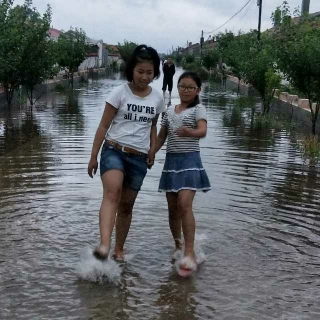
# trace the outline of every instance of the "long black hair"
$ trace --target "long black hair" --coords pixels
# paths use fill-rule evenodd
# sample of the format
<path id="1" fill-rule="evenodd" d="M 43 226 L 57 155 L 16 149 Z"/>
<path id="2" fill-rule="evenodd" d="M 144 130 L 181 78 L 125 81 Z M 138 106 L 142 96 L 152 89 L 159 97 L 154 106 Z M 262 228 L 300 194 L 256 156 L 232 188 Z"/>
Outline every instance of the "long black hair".
<path id="1" fill-rule="evenodd" d="M 187 72 L 182 73 L 179 78 L 178 80 L 178 84 L 179 86 L 180 81 L 185 78 L 190 78 L 196 83 L 198 88 L 201 89 L 202 83 L 202 82 L 199 75 L 197 73 L 189 71 L 185 71 Z M 187 107 L 188 108 L 190 108 L 195 106 L 199 104 L 200 104 L 200 100 L 199 95 L 196 95 L 195 99 L 191 102 L 190 103 Z"/>
<path id="2" fill-rule="evenodd" d="M 128 81 L 131 82 L 133 81 L 133 70 L 138 63 L 141 62 L 145 62 L 147 61 L 152 63 L 154 68 L 154 75 L 153 79 L 158 79 L 160 75 L 160 60 L 159 56 L 157 52 L 154 48 L 146 46 L 147 45 L 138 45 L 134 50 L 127 62 L 126 65 L 124 73 Z"/>

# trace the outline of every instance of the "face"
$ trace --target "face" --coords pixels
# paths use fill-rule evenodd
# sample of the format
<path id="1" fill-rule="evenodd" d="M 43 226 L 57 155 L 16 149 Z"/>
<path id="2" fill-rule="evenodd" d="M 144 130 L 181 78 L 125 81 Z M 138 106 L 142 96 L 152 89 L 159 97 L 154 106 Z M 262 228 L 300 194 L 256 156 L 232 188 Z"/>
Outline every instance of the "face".
<path id="1" fill-rule="evenodd" d="M 197 87 L 197 85 L 195 81 L 191 78 L 182 78 L 178 85 L 178 90 L 181 101 L 182 102 L 188 103 L 194 100 L 196 96 L 200 93 L 201 89 Z M 189 92 L 188 89 L 189 88 L 193 90 L 194 91 Z"/>
<path id="2" fill-rule="evenodd" d="M 167 59 L 168 64 L 171 64 L 172 63 L 172 59 L 170 58 Z"/>
<path id="3" fill-rule="evenodd" d="M 154 75 L 154 67 L 152 62 L 147 61 L 145 62 L 141 62 L 137 63 L 137 64 L 133 70 L 133 81 L 136 86 L 142 89 L 146 88 L 153 81 Z"/>

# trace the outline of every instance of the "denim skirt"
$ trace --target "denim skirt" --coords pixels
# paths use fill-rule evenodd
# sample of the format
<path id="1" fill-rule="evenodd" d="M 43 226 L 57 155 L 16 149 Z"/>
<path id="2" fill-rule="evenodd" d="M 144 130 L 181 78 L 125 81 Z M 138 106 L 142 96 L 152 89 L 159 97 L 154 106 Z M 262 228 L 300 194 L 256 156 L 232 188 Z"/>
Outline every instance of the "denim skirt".
<path id="1" fill-rule="evenodd" d="M 189 152 L 185 153 L 167 153 L 165 163 L 160 180 L 159 189 L 160 192 L 178 192 L 181 190 L 190 190 L 208 192 L 211 188 L 210 183 L 207 175 L 202 163 L 200 156 L 200 152 Z"/>

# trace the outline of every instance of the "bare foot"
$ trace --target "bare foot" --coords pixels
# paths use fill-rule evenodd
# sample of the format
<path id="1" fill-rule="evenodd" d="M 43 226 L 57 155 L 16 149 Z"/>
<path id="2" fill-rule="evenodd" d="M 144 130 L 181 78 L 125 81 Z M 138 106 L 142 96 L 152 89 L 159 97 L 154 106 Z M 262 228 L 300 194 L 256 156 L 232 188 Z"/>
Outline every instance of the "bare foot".
<path id="1" fill-rule="evenodd" d="M 195 271 L 197 268 L 197 263 L 195 258 L 193 257 L 195 256 L 186 256 L 182 258 L 179 264 L 180 269 L 189 270 Z"/>
<path id="2" fill-rule="evenodd" d="M 185 257 L 181 259 L 182 260 L 178 263 L 178 267 L 177 270 L 179 275 L 183 277 L 187 277 L 191 276 L 193 272 L 197 270 L 197 264 L 194 258 L 190 256 L 185 256 Z"/>
<path id="3" fill-rule="evenodd" d="M 124 261 L 124 258 L 123 251 L 114 251 L 114 252 L 112 256 L 112 257 L 115 261 L 122 262 Z"/>
<path id="4" fill-rule="evenodd" d="M 99 246 L 94 249 L 93 254 L 94 255 L 96 259 L 103 261 L 107 260 L 108 259 L 109 251 L 110 249 L 107 247 L 101 244 Z"/>

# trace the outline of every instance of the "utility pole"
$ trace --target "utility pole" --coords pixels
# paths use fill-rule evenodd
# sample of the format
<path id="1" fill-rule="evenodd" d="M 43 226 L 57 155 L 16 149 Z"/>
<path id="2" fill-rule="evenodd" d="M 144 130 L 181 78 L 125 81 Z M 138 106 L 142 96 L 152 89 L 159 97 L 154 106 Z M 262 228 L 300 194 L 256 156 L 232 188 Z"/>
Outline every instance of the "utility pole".
<path id="1" fill-rule="evenodd" d="M 310 0 L 303 0 L 302 3 L 302 9 L 301 13 L 302 15 L 306 13 L 309 13 L 310 7 Z"/>
<path id="2" fill-rule="evenodd" d="M 200 62 L 202 65 L 202 51 L 204 40 L 203 33 L 203 29 L 202 32 L 200 40 Z"/>
<path id="3" fill-rule="evenodd" d="M 262 9 L 262 4 L 263 0 L 257 0 L 257 4 L 259 7 L 259 15 L 258 30 L 258 39 L 260 42 L 261 34 L 261 25 Z"/>

